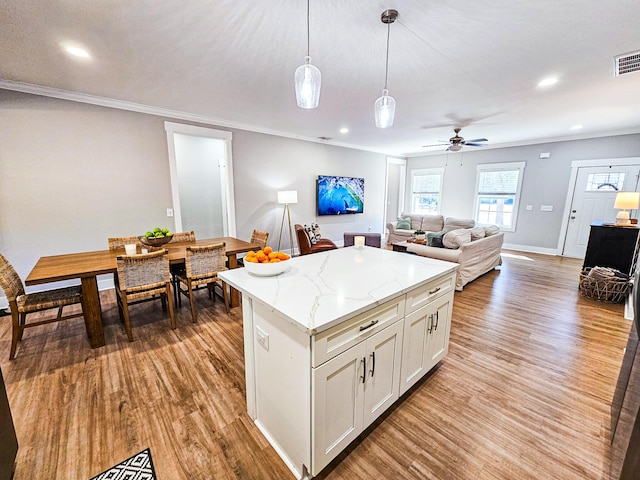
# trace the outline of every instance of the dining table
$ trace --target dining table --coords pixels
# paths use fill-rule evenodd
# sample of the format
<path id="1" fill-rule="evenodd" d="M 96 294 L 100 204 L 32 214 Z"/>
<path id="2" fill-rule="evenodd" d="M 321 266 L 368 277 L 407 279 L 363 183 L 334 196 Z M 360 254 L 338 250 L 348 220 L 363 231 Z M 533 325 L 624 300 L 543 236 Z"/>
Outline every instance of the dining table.
<path id="1" fill-rule="evenodd" d="M 84 320 L 89 342 L 93 349 L 105 345 L 105 340 L 97 277 L 103 274 L 117 274 L 117 257 L 124 254 L 124 248 L 115 250 L 104 250 L 44 256 L 39 259 L 25 280 L 25 285 L 30 286 L 66 280 L 80 279 L 82 288 Z M 221 242 L 225 242 L 229 270 L 238 267 L 237 254 L 259 249 L 259 245 L 232 237 L 218 237 L 186 242 L 170 242 L 162 246 L 168 251 L 168 257 L 171 264 L 184 263 L 186 255 L 186 248 L 193 245 L 197 246 L 208 245 Z M 230 286 L 230 294 L 231 307 L 236 307 L 240 305 L 240 298 L 238 290 Z"/>

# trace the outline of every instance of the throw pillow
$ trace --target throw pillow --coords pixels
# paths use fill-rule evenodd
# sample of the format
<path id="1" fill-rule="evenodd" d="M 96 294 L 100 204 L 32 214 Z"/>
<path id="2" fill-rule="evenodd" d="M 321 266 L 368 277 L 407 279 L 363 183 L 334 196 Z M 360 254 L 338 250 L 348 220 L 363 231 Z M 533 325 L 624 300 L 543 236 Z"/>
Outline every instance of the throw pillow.
<path id="1" fill-rule="evenodd" d="M 469 229 L 474 227 L 475 223 L 473 219 L 463 219 L 451 217 L 447 217 L 444 222 L 443 230 L 450 231 L 458 229 Z"/>
<path id="2" fill-rule="evenodd" d="M 317 223 L 313 222 L 311 225 L 312 231 L 315 237 L 315 240 L 316 242 L 320 240 L 321 238 L 321 234 L 319 225 Z"/>
<path id="3" fill-rule="evenodd" d="M 396 229 L 409 230 L 411 229 L 411 223 L 410 218 L 406 218 L 398 217 L 396 227 Z"/>
<path id="4" fill-rule="evenodd" d="M 474 241 L 485 237 L 486 236 L 484 227 L 475 227 L 470 230 L 471 237 L 471 241 Z"/>
<path id="5" fill-rule="evenodd" d="M 307 235 L 312 246 L 313 245 L 318 242 L 317 241 L 315 234 L 313 230 L 313 223 L 311 227 L 305 224 L 304 227 L 305 232 Z"/>
<path id="6" fill-rule="evenodd" d="M 494 225 L 484 226 L 485 232 L 485 236 L 491 236 L 500 233 L 500 229 L 498 226 Z"/>
<path id="7" fill-rule="evenodd" d="M 444 231 L 440 231 L 438 232 L 431 232 L 427 233 L 426 237 L 427 239 L 427 244 L 428 246 L 437 247 L 443 247 L 443 236 L 444 236 L 446 232 Z"/>
<path id="8" fill-rule="evenodd" d="M 469 229 L 457 229 L 448 232 L 444 235 L 443 239 L 443 243 L 444 247 L 452 249 L 457 249 L 462 245 L 471 242 L 471 234 Z"/>

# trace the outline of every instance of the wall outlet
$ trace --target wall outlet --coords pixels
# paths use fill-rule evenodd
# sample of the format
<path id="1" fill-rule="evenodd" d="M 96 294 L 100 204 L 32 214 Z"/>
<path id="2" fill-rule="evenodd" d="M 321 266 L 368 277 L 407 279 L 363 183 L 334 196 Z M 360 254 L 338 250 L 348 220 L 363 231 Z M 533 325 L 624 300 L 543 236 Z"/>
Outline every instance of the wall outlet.
<path id="1" fill-rule="evenodd" d="M 167 207 L 166 212 L 167 217 L 172 217 L 174 216 L 174 212 L 172 208 L 168 208 Z"/>
<path id="2" fill-rule="evenodd" d="M 526 208 L 524 208 L 528 211 L 532 211 L 533 209 L 533 205 L 526 205 Z"/>
<path id="3" fill-rule="evenodd" d="M 258 343 L 259 344 L 268 351 L 269 349 L 269 334 L 267 333 L 258 326 L 255 327 L 256 333 L 256 339 Z"/>

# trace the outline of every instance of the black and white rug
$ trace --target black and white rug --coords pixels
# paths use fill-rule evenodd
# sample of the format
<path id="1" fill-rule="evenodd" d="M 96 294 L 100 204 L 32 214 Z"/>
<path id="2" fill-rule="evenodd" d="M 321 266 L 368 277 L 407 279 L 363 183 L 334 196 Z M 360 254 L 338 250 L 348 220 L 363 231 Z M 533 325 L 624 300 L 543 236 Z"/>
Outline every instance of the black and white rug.
<path id="1" fill-rule="evenodd" d="M 150 449 L 148 448 L 114 466 L 102 473 L 89 480 L 156 480 Z"/>

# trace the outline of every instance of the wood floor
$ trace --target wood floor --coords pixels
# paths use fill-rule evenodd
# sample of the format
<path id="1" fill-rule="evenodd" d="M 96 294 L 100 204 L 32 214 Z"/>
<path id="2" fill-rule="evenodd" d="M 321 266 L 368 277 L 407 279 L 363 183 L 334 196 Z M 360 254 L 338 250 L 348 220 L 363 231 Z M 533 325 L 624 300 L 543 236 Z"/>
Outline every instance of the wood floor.
<path id="1" fill-rule="evenodd" d="M 608 454 L 610 405 L 630 325 L 623 317 L 623 307 L 580 297 L 577 287 L 580 261 L 510 251 L 500 269 L 485 275 L 455 294 L 450 351 L 437 368 L 399 401 L 316 478 L 327 479 L 608 479 Z M 241 308 L 225 314 L 221 299 L 212 304 L 205 293 L 198 297 L 199 323 L 192 325 L 187 304 L 178 313 L 178 328 L 173 332 L 157 301 L 132 308 L 134 343 L 129 343 L 118 319 L 113 292 L 102 292 L 107 346 L 93 350 L 89 347 L 81 318 L 26 331 L 15 360 L 9 362 L 10 317 L 0 317 L 0 364 L 4 374 L 20 446 L 15 479 L 87 479 L 143 449 L 150 446 L 159 480 L 240 479 L 293 479 L 289 471 L 245 413 Z"/>

